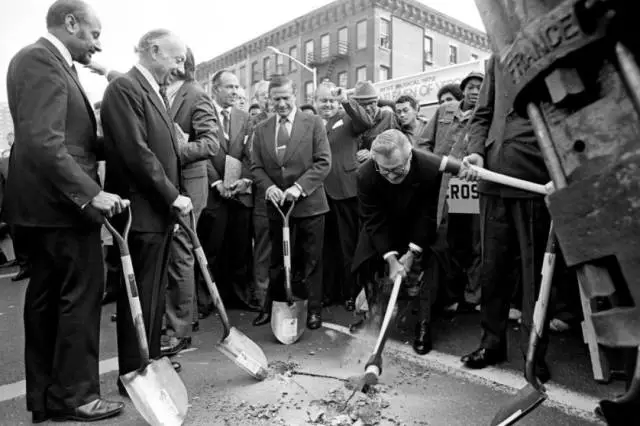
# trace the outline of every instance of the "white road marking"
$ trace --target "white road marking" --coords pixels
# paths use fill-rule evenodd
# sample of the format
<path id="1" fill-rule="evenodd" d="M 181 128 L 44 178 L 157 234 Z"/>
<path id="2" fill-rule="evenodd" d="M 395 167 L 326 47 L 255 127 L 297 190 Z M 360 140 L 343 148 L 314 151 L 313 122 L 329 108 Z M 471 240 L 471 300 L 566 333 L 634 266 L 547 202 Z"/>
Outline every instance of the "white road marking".
<path id="1" fill-rule="evenodd" d="M 385 350 L 391 352 L 398 357 L 424 366 L 435 371 L 459 377 L 513 394 L 528 384 L 522 374 L 493 367 L 477 370 L 473 370 L 464 368 L 458 357 L 433 350 L 427 354 L 422 356 L 415 354 L 411 346 L 393 341 L 387 341 Z M 596 398 L 582 393 L 576 392 L 554 383 L 547 383 L 545 386 L 548 397 L 544 404 L 558 409 L 570 415 L 594 422 L 599 422 L 593 411 L 600 401 Z M 323 322 L 325 328 L 350 336 L 357 339 L 375 342 L 375 340 L 358 334 L 351 334 L 348 327 L 331 323 Z"/>

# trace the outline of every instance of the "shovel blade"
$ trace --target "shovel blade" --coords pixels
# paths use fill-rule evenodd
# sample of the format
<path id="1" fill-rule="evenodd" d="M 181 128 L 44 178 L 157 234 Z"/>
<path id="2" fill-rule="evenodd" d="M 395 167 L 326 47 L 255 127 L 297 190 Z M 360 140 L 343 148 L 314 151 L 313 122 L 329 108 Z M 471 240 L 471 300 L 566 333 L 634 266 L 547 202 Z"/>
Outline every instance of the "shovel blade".
<path id="1" fill-rule="evenodd" d="M 271 327 L 274 334 L 278 341 L 286 345 L 292 344 L 299 340 L 306 328 L 307 306 L 307 300 L 296 300 L 290 306 L 288 302 L 280 302 L 274 301 L 272 304 Z"/>
<path id="2" fill-rule="evenodd" d="M 228 336 L 217 345 L 218 350 L 230 359 L 237 365 L 256 379 L 263 380 L 268 376 L 268 361 L 262 349 L 253 341 L 243 333 L 234 327 L 232 327 Z"/>
<path id="3" fill-rule="evenodd" d="M 152 361 L 142 370 L 133 371 L 122 376 L 120 378 L 137 410 L 148 423 L 153 426 L 179 426 L 183 424 L 188 408 L 188 398 L 185 386 L 178 374 L 167 357 Z"/>
<path id="4" fill-rule="evenodd" d="M 512 401 L 507 405 L 499 410 L 492 421 L 490 426 L 505 426 L 514 424 L 520 419 L 526 415 L 547 399 L 547 394 L 543 391 L 535 388 L 529 384 L 518 392 Z"/>

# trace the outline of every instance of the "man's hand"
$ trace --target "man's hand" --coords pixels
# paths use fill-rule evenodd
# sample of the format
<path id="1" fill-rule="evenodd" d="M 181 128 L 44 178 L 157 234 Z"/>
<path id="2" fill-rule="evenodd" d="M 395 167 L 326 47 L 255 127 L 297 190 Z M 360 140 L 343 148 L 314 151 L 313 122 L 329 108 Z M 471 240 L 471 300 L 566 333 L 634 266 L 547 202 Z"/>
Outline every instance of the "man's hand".
<path id="1" fill-rule="evenodd" d="M 370 157 L 370 151 L 366 149 L 362 149 L 358 151 L 357 151 L 356 155 L 358 162 L 362 163 L 369 159 Z"/>
<path id="2" fill-rule="evenodd" d="M 415 256 L 413 252 L 409 250 L 400 258 L 399 263 L 403 265 L 406 271 L 410 271 L 413 265 L 414 259 L 415 261 Z"/>
<path id="3" fill-rule="evenodd" d="M 474 153 L 464 158 L 462 163 L 462 167 L 458 175 L 461 179 L 469 181 L 478 181 L 478 173 L 470 167 L 471 165 L 476 166 L 480 168 L 484 168 L 484 158 L 478 154 Z"/>
<path id="4" fill-rule="evenodd" d="M 239 179 L 230 186 L 229 185 L 228 189 L 231 193 L 233 195 L 240 193 L 245 193 L 248 188 L 249 188 L 251 184 L 249 180 L 247 179 Z"/>
<path id="5" fill-rule="evenodd" d="M 93 207 L 109 218 L 124 211 L 130 204 L 130 201 L 123 199 L 116 194 L 109 193 L 101 190 L 90 202 L 91 206 Z"/>
<path id="6" fill-rule="evenodd" d="M 294 185 L 293 185 L 287 189 L 286 190 L 283 194 L 283 198 L 281 201 L 281 206 L 286 201 L 297 201 L 300 197 L 302 195 L 301 191 L 298 186 Z"/>
<path id="7" fill-rule="evenodd" d="M 187 215 L 192 211 L 193 207 L 192 203 L 189 197 L 184 196 L 180 194 L 173 203 L 171 206 L 178 210 L 181 215 Z"/>
<path id="8" fill-rule="evenodd" d="M 106 76 L 108 69 L 104 66 L 96 62 L 92 61 L 90 63 L 85 65 L 86 68 L 92 71 L 92 72 L 102 76 Z"/>
<path id="9" fill-rule="evenodd" d="M 214 187 L 219 193 L 223 198 L 231 198 L 233 195 L 231 190 L 225 187 L 222 181 L 219 181 Z"/>
<path id="10" fill-rule="evenodd" d="M 347 101 L 346 91 L 344 88 L 340 87 L 336 87 L 332 89 L 331 90 L 331 95 L 335 97 L 337 102 L 342 103 Z"/>
<path id="11" fill-rule="evenodd" d="M 403 279 L 407 277 L 407 271 L 401 262 L 400 263 L 395 255 L 391 255 L 387 260 L 389 267 L 389 278 L 394 281 L 398 275 L 404 278 Z"/>
<path id="12" fill-rule="evenodd" d="M 275 185 L 271 185 L 266 191 L 266 198 L 272 202 L 276 204 L 282 204 L 284 201 L 284 194 L 282 190 Z"/>

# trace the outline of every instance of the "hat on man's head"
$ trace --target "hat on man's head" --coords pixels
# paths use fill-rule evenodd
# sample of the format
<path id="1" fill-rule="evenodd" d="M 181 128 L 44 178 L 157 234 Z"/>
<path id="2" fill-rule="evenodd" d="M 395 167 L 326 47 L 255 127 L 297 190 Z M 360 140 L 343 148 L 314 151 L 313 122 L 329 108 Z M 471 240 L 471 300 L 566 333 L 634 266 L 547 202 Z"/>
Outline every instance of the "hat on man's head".
<path id="1" fill-rule="evenodd" d="M 482 81 L 484 80 L 484 74 L 480 72 L 474 71 L 473 71 L 469 74 L 461 81 L 460 86 L 460 90 L 464 92 L 466 86 L 470 80 L 474 79 L 478 79 Z"/>
<path id="2" fill-rule="evenodd" d="M 354 92 L 352 98 L 358 101 L 369 101 L 378 99 L 379 95 L 378 91 L 373 84 L 369 81 L 360 81 L 355 85 Z"/>

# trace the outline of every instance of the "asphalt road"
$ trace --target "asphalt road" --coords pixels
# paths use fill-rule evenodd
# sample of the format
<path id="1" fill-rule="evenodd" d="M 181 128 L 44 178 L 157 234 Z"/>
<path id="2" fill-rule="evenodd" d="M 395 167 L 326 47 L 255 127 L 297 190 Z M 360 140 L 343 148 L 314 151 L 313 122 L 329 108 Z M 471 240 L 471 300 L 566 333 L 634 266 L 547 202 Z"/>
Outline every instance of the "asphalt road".
<path id="1" fill-rule="evenodd" d="M 368 394 L 358 393 L 346 404 L 350 393 L 348 379 L 361 374 L 373 343 L 362 336 L 351 336 L 343 332 L 350 319 L 350 315 L 338 306 L 324 310 L 327 327 L 313 331 L 307 330 L 299 342 L 286 346 L 276 342 L 268 325 L 257 328 L 250 325 L 254 314 L 235 311 L 230 313 L 232 323 L 261 346 L 270 360 L 269 377 L 261 382 L 255 381 L 214 348 L 222 330 L 215 315 L 201 322 L 201 330 L 194 335 L 192 348 L 177 357 L 183 366 L 181 376 L 188 390 L 190 407 L 185 425 L 344 425 L 348 424 L 411 425 L 487 425 L 499 408 L 512 399 L 514 391 L 523 384 L 517 358 L 498 369 L 488 369 L 477 374 L 460 368 L 457 358 L 477 345 L 478 315 L 462 316 L 452 322 L 439 322 L 434 325 L 436 351 L 424 357 L 415 356 L 407 343 L 410 336 L 405 328 L 397 326 L 384 356 L 385 362 L 381 383 Z M 7 278 L 0 278 L 0 360 L 0 425 L 31 424 L 26 411 L 22 381 L 24 376 L 23 357 L 22 304 L 26 282 L 13 283 Z M 562 337 L 555 352 L 572 356 L 572 361 L 563 356 L 552 362 L 552 371 L 561 383 L 565 375 L 571 376 L 570 391 L 587 401 L 586 406 L 572 405 L 571 398 L 553 397 L 518 424 L 525 425 L 584 425 L 599 424 L 589 412 L 589 403 L 595 398 L 617 392 L 622 386 L 618 383 L 608 385 L 594 384 L 585 368 L 586 349 L 576 338 Z M 122 400 L 116 389 L 117 375 L 115 325 L 108 319 L 116 307 L 112 304 L 103 309 L 101 344 L 102 372 L 100 379 L 104 398 Z M 116 418 L 96 423 L 112 425 L 144 425 L 143 421 L 128 400 L 124 413 Z M 329 376 L 325 378 L 313 377 L 308 373 Z"/>

